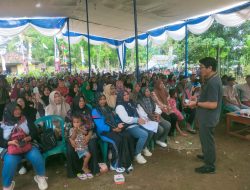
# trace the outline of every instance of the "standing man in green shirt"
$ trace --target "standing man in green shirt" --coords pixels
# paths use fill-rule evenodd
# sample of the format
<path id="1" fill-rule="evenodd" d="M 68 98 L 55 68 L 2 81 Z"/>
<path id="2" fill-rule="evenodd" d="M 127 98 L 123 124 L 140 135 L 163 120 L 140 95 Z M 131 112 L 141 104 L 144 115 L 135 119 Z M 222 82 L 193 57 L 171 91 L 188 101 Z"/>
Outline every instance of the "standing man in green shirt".
<path id="1" fill-rule="evenodd" d="M 195 172 L 200 173 L 215 173 L 216 168 L 215 167 L 216 155 L 214 137 L 214 133 L 215 127 L 219 122 L 221 109 L 223 89 L 222 91 L 222 83 L 220 78 L 216 71 L 217 61 L 211 57 L 207 57 L 200 60 L 200 70 L 201 76 L 204 80 L 200 97 L 198 100 L 190 100 L 189 106 L 192 108 L 196 107 L 196 116 L 199 123 L 200 131 L 200 138 L 202 149 L 202 155 L 197 155 L 197 157 L 205 162 L 204 166 L 197 168 L 195 168 Z"/>

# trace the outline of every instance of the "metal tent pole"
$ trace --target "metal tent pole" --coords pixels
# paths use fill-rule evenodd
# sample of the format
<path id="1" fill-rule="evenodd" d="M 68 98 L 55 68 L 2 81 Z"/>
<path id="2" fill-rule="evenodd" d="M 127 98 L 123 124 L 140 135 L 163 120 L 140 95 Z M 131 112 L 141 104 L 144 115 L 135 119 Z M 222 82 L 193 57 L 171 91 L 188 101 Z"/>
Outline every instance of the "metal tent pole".
<path id="1" fill-rule="evenodd" d="M 147 38 L 147 72 L 148 70 L 148 62 L 149 54 L 148 56 L 149 52 L 149 47 L 148 49 L 149 42 L 148 35 Z"/>
<path id="2" fill-rule="evenodd" d="M 69 57 L 69 65 L 70 73 L 71 75 L 71 69 L 72 71 L 71 67 L 72 69 L 71 56 L 71 49 L 70 38 L 69 34 L 70 30 L 69 27 L 70 29 L 69 24 L 69 17 L 67 20 L 67 26 L 68 36 L 67 34 L 68 39 L 68 43 Z"/>
<path id="3" fill-rule="evenodd" d="M 187 78 L 188 74 L 188 34 L 187 23 L 185 26 L 185 75 Z"/>
<path id="4" fill-rule="evenodd" d="M 139 64 L 138 49 L 138 37 L 137 22 L 137 13 L 136 4 L 136 0 L 133 0 L 134 15 L 134 19 L 135 35 L 135 40 L 136 56 L 136 76 L 138 82 L 139 80 Z"/>
<path id="5" fill-rule="evenodd" d="M 91 61 L 90 57 L 91 57 L 90 47 L 89 32 L 89 22 L 88 7 L 88 0 L 85 0 L 86 4 L 86 11 L 87 25 L 87 31 L 88 45 L 88 59 L 89 69 L 88 78 L 90 78 L 91 74 Z"/>

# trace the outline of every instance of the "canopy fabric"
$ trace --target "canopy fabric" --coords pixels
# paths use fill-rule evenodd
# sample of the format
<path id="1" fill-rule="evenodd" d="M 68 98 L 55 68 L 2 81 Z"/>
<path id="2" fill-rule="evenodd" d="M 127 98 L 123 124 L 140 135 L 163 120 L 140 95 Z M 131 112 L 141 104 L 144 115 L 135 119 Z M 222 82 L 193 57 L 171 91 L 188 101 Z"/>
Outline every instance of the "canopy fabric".
<path id="1" fill-rule="evenodd" d="M 181 20 L 213 11 L 220 12 L 219 10 L 226 7 L 230 7 L 240 3 L 249 2 L 245 0 L 214 0 L 210 1 L 206 0 L 185 0 L 187 1 L 179 0 L 137 0 L 138 32 L 140 34 L 144 33 L 154 28 L 158 27 Z M 70 18 L 70 29 L 75 32 L 85 34 L 87 33 L 86 26 L 86 15 L 85 0 L 45 0 L 47 1 L 39 0 L 9 0 L 7 1 L 0 1 L 0 17 L 63 17 Z M 90 34 L 94 36 L 99 36 L 111 39 L 122 40 L 134 36 L 133 11 L 133 5 L 132 0 L 91 0 L 89 3 L 89 18 Z"/>
<path id="2" fill-rule="evenodd" d="M 28 27 L 31 26 L 39 32 L 44 35 L 49 36 L 53 36 L 57 34 L 61 31 L 65 24 L 67 19 L 65 18 L 28 18 L 10 19 L 6 18 L 4 19 L 0 19 L 0 36 L 12 36 L 17 35 L 22 32 Z"/>
<path id="3" fill-rule="evenodd" d="M 227 26 L 237 26 L 250 19 L 250 1 L 228 0 L 215 0 L 211 1 L 203 0 L 145 0 L 137 0 L 137 7 L 139 42 L 140 45 L 146 45 L 148 40 L 156 44 L 164 43 L 168 37 L 178 40 L 182 40 L 185 36 L 185 31 L 187 26 L 188 31 L 196 34 L 200 34 L 208 30 L 212 23 L 216 21 Z M 81 0 L 49 0 L 45 1 L 33 0 L 9 0 L 7 1 L 0 1 L 0 17 L 24 17 L 40 17 L 33 19 L 12 19 L 4 23 L 6 19 L 2 19 L 3 23 L 2 28 L 0 24 L 0 35 L 4 36 L 17 34 L 24 30 L 28 25 L 32 26 L 45 35 L 56 35 L 65 23 L 65 17 L 70 18 L 69 23 L 70 31 L 68 34 L 65 29 L 63 30 L 66 36 L 69 34 L 71 42 L 77 42 L 81 38 L 86 39 L 86 14 L 85 1 Z M 90 40 L 92 44 L 97 44 L 106 43 L 113 47 L 119 47 L 125 45 L 123 49 L 129 48 L 133 48 L 135 43 L 134 40 L 133 9 L 132 1 L 124 0 L 91 0 L 89 3 L 89 12 Z M 62 21 L 54 23 L 56 25 L 50 26 L 45 25 L 52 20 L 48 20 L 41 23 L 39 19 L 44 16 L 48 18 L 49 17 L 61 16 Z M 166 25 L 166 24 L 175 22 L 179 20 L 177 24 Z M 209 13 L 207 15 L 197 16 L 205 13 Z M 71 32 L 75 33 L 71 37 Z M 119 55 L 119 57 L 124 57 L 124 55 Z M 157 27 L 158 29 L 150 30 Z"/>
<path id="4" fill-rule="evenodd" d="M 155 44 L 159 45 L 165 43 L 168 37 L 169 37 L 175 40 L 183 40 L 186 34 L 185 27 L 187 27 L 187 30 L 192 33 L 197 35 L 201 34 L 205 32 L 210 28 L 214 21 L 216 21 L 221 24 L 227 26 L 233 27 L 238 26 L 245 22 L 245 21 L 250 20 L 250 1 L 241 5 L 212 14 L 196 18 L 189 19 L 185 21 L 178 22 L 178 24 L 171 25 L 167 25 L 163 27 L 148 31 L 146 33 L 138 35 L 138 41 L 139 45 L 146 46 L 148 40 Z M 90 43 L 94 45 L 99 45 L 104 43 L 108 44 L 111 48 L 119 48 L 117 50 L 120 63 L 121 63 L 121 68 L 124 69 L 126 60 L 123 50 L 127 48 L 132 49 L 135 45 L 135 38 L 133 37 L 122 40 L 114 40 L 101 37 L 94 36 L 90 36 Z M 69 35 L 71 39 L 71 43 L 76 43 L 83 39 L 87 41 L 87 35 L 78 33 L 67 32 L 63 34 L 64 38 Z"/>
<path id="5" fill-rule="evenodd" d="M 167 25 L 163 27 L 154 30 L 150 30 L 145 33 L 138 35 L 138 41 L 139 45 L 146 46 L 147 44 L 147 38 L 155 44 L 159 45 L 165 43 L 168 37 L 169 37 L 175 40 L 183 40 L 185 37 L 185 27 L 187 27 L 188 31 L 192 33 L 197 35 L 201 34 L 205 32 L 210 28 L 214 21 L 216 21 L 221 24 L 227 26 L 233 27 L 234 26 L 238 26 L 250 19 L 250 1 L 239 6 L 229 9 L 221 11 L 221 12 L 209 15 L 178 22 L 178 24 L 172 25 Z M 126 47 L 130 49 L 134 48 L 135 44 L 134 37 L 129 38 L 121 40 L 117 40 L 101 37 L 90 35 L 91 44 L 95 45 L 99 45 L 105 43 L 109 45 L 110 47 L 115 48 L 118 44 L 118 46 L 125 42 Z M 69 36 L 71 37 L 71 43 L 78 43 L 82 39 L 87 40 L 86 36 L 88 35 L 74 32 L 70 32 Z M 64 36 L 68 36 L 68 32 L 64 32 Z M 71 27 L 73 31 L 75 29 Z"/>
<path id="6" fill-rule="evenodd" d="M 118 48 L 122 43 L 122 41 L 120 41 L 112 39 L 105 38 L 97 36 L 90 35 L 89 37 L 90 41 L 90 44 L 94 45 L 98 45 L 105 44 L 109 45 L 109 47 L 114 48 Z M 64 41 L 68 43 L 68 36 L 70 39 L 70 43 L 73 44 L 79 43 L 83 38 L 86 42 L 88 39 L 87 34 L 83 34 L 72 32 L 68 32 L 68 31 L 62 34 L 58 34 L 57 36 L 58 38 L 62 38 Z"/>

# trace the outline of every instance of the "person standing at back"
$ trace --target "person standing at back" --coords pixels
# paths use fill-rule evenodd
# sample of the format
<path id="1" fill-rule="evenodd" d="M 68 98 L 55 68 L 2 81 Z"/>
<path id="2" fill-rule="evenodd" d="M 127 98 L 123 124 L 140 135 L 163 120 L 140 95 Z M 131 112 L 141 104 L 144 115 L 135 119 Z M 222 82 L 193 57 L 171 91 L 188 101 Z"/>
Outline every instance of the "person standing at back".
<path id="1" fill-rule="evenodd" d="M 0 75 L 0 123 L 2 120 L 3 114 L 5 106 L 10 100 L 9 94 L 10 90 L 10 87 L 4 75 Z"/>
<path id="2" fill-rule="evenodd" d="M 199 123 L 200 129 L 200 138 L 202 149 L 203 155 L 197 155 L 197 158 L 202 159 L 205 164 L 201 167 L 195 168 L 195 172 L 203 174 L 208 173 L 215 173 L 216 168 L 215 167 L 216 155 L 215 151 L 214 132 L 216 126 L 219 122 L 222 102 L 222 96 L 223 92 L 222 87 L 222 83 L 220 78 L 216 71 L 217 61 L 211 57 L 207 57 L 200 60 L 200 67 L 201 77 L 205 78 L 205 83 L 203 84 L 201 94 L 198 100 L 191 100 L 188 106 L 192 108 L 196 107 L 197 109 L 196 116 Z"/>

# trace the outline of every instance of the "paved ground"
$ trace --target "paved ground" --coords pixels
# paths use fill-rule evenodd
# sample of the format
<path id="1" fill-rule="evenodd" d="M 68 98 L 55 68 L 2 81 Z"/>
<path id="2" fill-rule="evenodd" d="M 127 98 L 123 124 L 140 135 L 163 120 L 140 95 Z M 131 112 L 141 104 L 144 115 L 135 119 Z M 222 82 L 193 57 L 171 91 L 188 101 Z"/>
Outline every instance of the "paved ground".
<path id="1" fill-rule="evenodd" d="M 200 148 L 198 135 L 191 136 L 185 139 L 178 137 L 175 139 L 171 139 L 170 148 L 164 149 L 157 147 L 154 151 L 152 157 L 148 159 L 148 163 L 145 165 L 134 164 L 135 170 L 131 173 L 125 175 L 126 181 L 124 185 L 116 185 L 113 181 L 113 172 L 109 172 L 103 175 L 99 176 L 87 181 L 81 181 L 77 179 L 67 179 L 63 161 L 57 158 L 51 159 L 47 165 L 47 172 L 49 185 L 49 189 L 54 190 L 76 190 L 80 189 L 97 190 L 127 189 L 140 190 L 219 190 L 223 189 L 232 190 L 250 190 L 250 141 L 245 141 L 232 137 L 227 136 L 225 133 L 225 120 L 223 120 L 216 130 L 217 158 L 217 174 L 201 175 L 194 173 L 194 168 L 202 165 L 202 162 L 194 157 L 200 152 Z M 37 187 L 32 177 L 34 175 L 33 171 L 29 171 L 25 176 L 16 176 L 15 178 L 17 190 L 35 190 Z"/>

